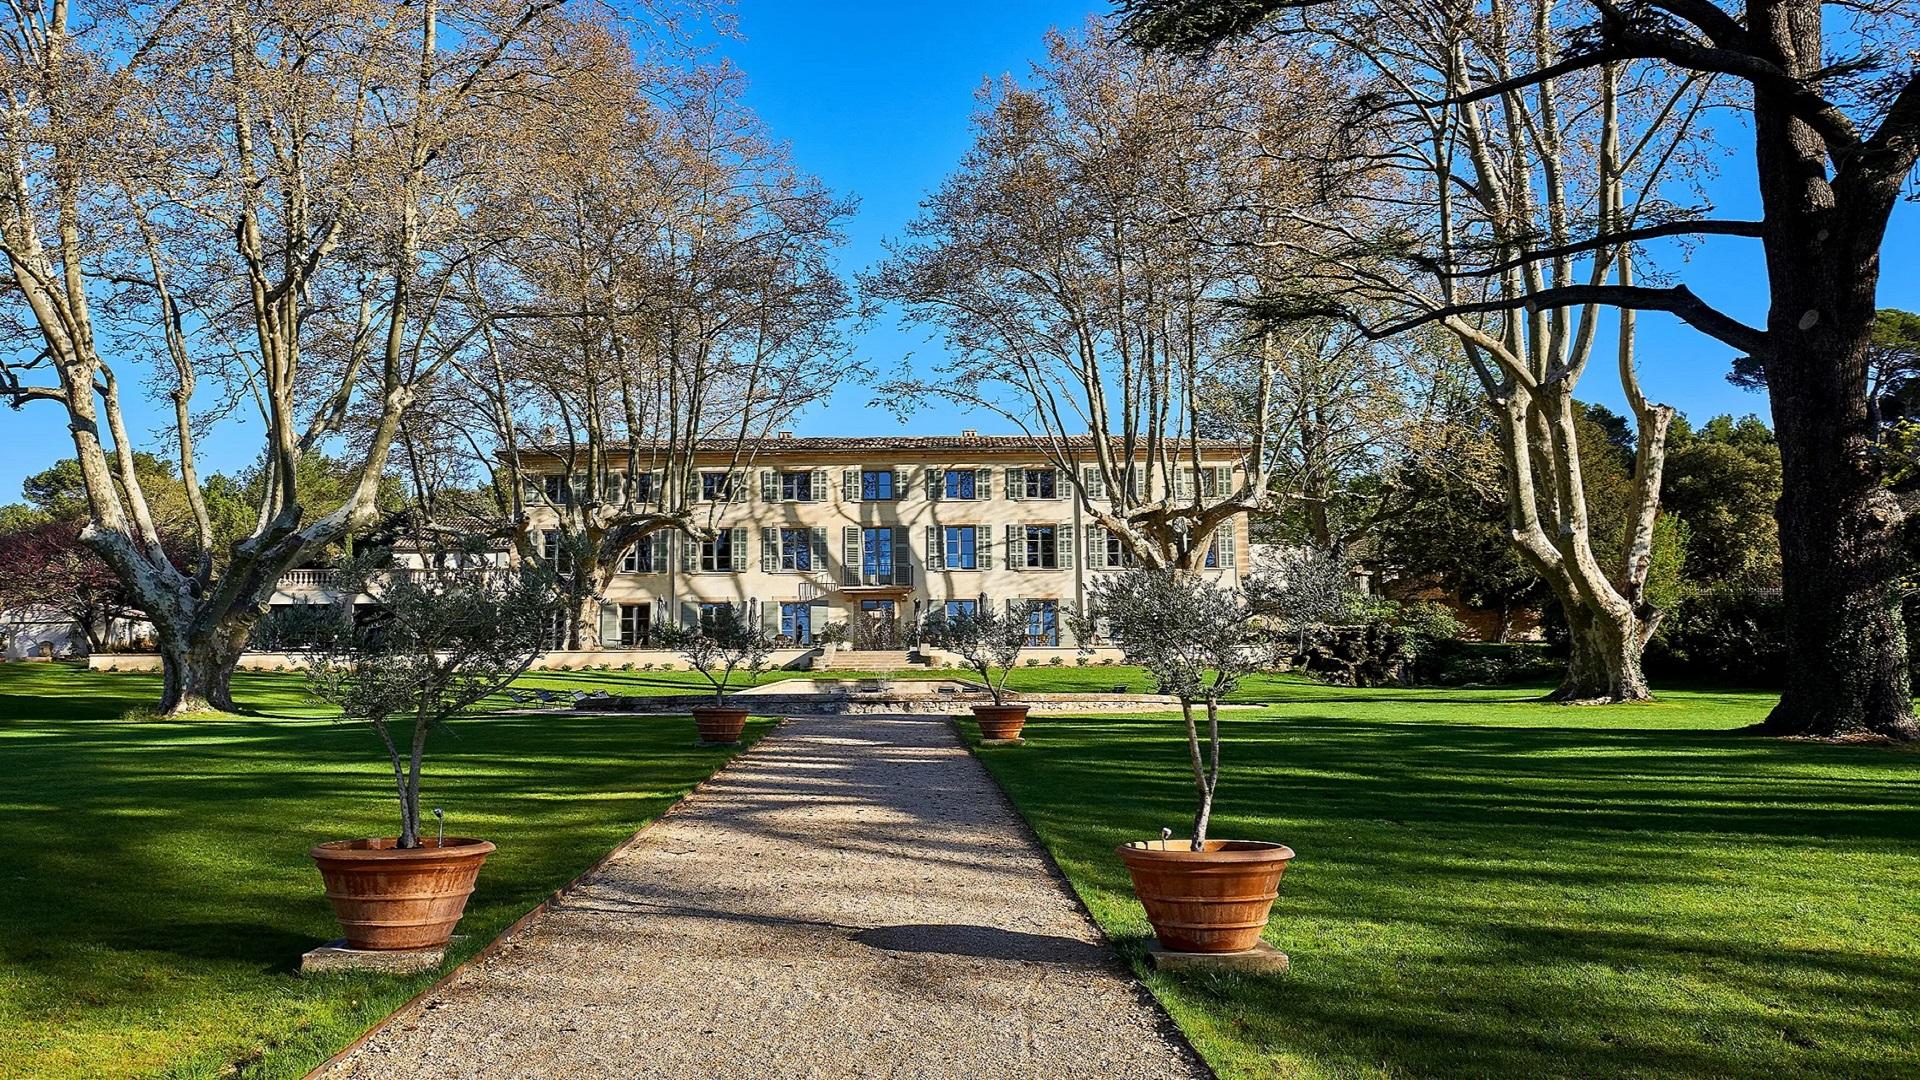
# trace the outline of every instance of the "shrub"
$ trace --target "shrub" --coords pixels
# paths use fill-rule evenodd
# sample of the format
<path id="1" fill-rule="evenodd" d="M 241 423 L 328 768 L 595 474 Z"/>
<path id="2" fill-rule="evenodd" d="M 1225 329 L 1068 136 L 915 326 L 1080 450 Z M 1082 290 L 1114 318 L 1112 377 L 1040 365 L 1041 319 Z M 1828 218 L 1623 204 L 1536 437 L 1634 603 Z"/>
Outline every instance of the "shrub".
<path id="1" fill-rule="evenodd" d="M 1056 654 L 1048 660 L 1048 666 L 1059 667 L 1064 666 L 1064 658 Z"/>
<path id="2" fill-rule="evenodd" d="M 1786 659 L 1783 603 L 1777 592 L 1727 585 L 1720 585 L 1689 591 L 1668 612 L 1646 654 L 1645 664 L 1650 673 L 1665 676 L 1677 675 L 1763 686 L 1777 686 L 1781 683 Z"/>

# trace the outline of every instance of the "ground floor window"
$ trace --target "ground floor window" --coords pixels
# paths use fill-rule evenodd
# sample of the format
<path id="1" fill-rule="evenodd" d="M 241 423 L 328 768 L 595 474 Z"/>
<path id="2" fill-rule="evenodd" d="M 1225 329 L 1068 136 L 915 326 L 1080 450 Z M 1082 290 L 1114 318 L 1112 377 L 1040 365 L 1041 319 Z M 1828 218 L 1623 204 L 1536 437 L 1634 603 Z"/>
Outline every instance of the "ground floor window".
<path id="1" fill-rule="evenodd" d="M 892 649 L 901 647 L 906 643 L 899 624 L 897 601 L 890 599 L 865 599 L 860 604 L 860 619 L 855 623 L 853 644 L 856 649 Z"/>
<path id="2" fill-rule="evenodd" d="M 1058 601 L 1046 599 L 1027 600 L 1027 637 L 1029 646 L 1054 647 L 1059 646 L 1059 620 Z"/>
<path id="3" fill-rule="evenodd" d="M 969 619 L 978 617 L 978 601 L 973 599 L 951 600 L 945 602 L 944 609 L 945 618 L 949 621 L 957 621 L 964 618 Z"/>
<path id="4" fill-rule="evenodd" d="M 619 645 L 630 648 L 646 646 L 650 637 L 652 604 L 620 604 L 619 609 Z"/>
<path id="5" fill-rule="evenodd" d="M 779 605 L 780 616 L 779 633 L 781 637 L 799 645 L 808 645 L 812 643 L 811 613 L 812 605 L 805 603 L 783 603 Z"/>

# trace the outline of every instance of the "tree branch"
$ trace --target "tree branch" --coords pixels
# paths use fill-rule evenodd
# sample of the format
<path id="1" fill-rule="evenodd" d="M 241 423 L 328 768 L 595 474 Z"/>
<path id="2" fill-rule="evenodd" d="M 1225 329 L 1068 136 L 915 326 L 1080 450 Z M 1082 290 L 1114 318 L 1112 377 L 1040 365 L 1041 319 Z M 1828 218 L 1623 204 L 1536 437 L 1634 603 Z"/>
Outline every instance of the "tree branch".
<path id="1" fill-rule="evenodd" d="M 1662 311 L 1676 316 L 1702 332 L 1750 355 L 1765 352 L 1768 339 L 1766 332 L 1748 325 L 1708 305 L 1684 285 L 1670 288 L 1592 284 L 1551 288 L 1507 298 L 1444 306 L 1383 327 L 1362 329 L 1368 338 L 1381 339 L 1455 316 L 1523 310 L 1530 312 L 1589 304 L 1600 304 L 1637 310 Z"/>

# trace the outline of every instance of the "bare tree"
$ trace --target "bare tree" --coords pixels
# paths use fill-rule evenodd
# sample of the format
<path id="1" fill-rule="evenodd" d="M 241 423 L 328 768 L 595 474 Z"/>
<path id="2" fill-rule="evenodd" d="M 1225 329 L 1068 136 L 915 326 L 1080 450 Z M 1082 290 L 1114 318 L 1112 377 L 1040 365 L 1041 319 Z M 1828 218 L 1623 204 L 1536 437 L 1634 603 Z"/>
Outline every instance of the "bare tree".
<path id="1" fill-rule="evenodd" d="M 480 257 L 470 197 L 475 187 L 517 165 L 502 122 L 575 61 L 560 0 L 512 0 L 459 6 L 292 2 L 261 6 L 218 0 L 165 5 L 56 3 L 16 6 L 0 25 L 6 182 L 0 186 L 0 247 L 22 307 L 19 348 L 0 362 L 0 385 L 13 405 L 45 401 L 65 410 L 91 507 L 84 539 L 106 559 L 156 627 L 166 672 L 163 709 L 230 708 L 229 674 L 280 573 L 322 547 L 370 524 L 396 430 L 423 385 L 478 339 L 482 322 L 448 298 L 462 268 Z M 121 365 L 109 361 L 105 342 L 139 342 L 128 365 L 149 360 L 176 407 L 173 440 L 198 529 L 196 556 L 184 570 L 169 560 L 133 467 Z M 266 481 L 253 528 L 217 563 L 196 460 L 200 426 L 243 405 L 257 411 Z M 322 515 L 307 505 L 299 462 L 358 426 L 357 478 L 343 506 Z M 201 379 L 226 386 L 211 416 L 193 410 Z"/>
<path id="2" fill-rule="evenodd" d="M 1563 48 L 1516 58 L 1469 85 L 1408 89 L 1410 105 L 1442 111 L 1539 92 L 1571 75 L 1615 81 L 1622 71 L 1656 69 L 1670 81 L 1708 78 L 1737 91 L 1751 118 L 1753 164 L 1764 214 L 1759 221 L 1714 217 L 1709 207 L 1641 221 L 1615 211 L 1588 215 L 1559 233 L 1523 237 L 1501 261 L 1525 270 L 1662 238 L 1745 237 L 1760 241 L 1771 302 L 1765 327 L 1751 326 L 1706 303 L 1684 284 L 1609 280 L 1566 282 L 1530 275 L 1521 288 L 1482 298 L 1460 298 L 1428 314 L 1433 321 L 1501 311 L 1536 320 L 1571 305 L 1611 305 L 1629 325 L 1636 311 L 1663 311 L 1758 362 L 1768 386 L 1785 477 L 1779 511 L 1788 636 L 1787 688 L 1762 731 L 1822 737 L 1920 737 L 1910 695 L 1905 629 L 1899 612 L 1903 513 L 1878 476 L 1867 386 L 1882 246 L 1891 216 L 1920 157 L 1920 20 L 1911 4 L 1826 0 L 1589 0 L 1553 25 Z M 1371 7 L 1342 0 L 1138 0 L 1127 5 L 1135 37 L 1162 45 L 1200 47 L 1301 16 Z M 1706 135 L 1696 131 L 1678 147 L 1697 150 Z M 1671 134 L 1680 115 L 1659 124 Z"/>
<path id="3" fill-rule="evenodd" d="M 1657 230 L 1680 213 L 1667 194 L 1692 174 L 1692 121 L 1709 102 L 1707 81 L 1628 64 L 1566 74 L 1528 87 L 1481 95 L 1513 70 L 1556 65 L 1566 45 L 1567 17 L 1549 0 L 1391 0 L 1291 6 L 1270 37 L 1285 44 L 1331 43 L 1353 90 L 1357 116 L 1329 172 L 1379 211 L 1371 220 L 1391 223 L 1384 231 L 1306 206 L 1285 211 L 1290 230 L 1260 239 L 1318 267 L 1318 274 L 1270 297 L 1263 309 L 1273 318 L 1339 314 L 1376 339 L 1438 326 L 1453 335 L 1493 408 L 1505 467 L 1509 532 L 1524 561 L 1546 581 L 1567 616 L 1574 646 L 1557 700 L 1638 700 L 1649 696 L 1639 659 L 1661 616 L 1647 596 L 1666 432 L 1674 412 L 1641 392 L 1631 316 L 1613 322 L 1614 364 L 1637 427 L 1634 506 L 1620 551 L 1597 546 L 1581 474 L 1575 391 L 1600 344 L 1605 308 L 1567 291 L 1634 281 L 1634 237 L 1583 246 L 1581 230 L 1598 221 L 1620 234 Z M 1130 31 L 1142 40 L 1161 41 L 1177 6 L 1146 2 L 1131 6 Z M 1507 300 L 1550 290 L 1569 297 L 1566 303 L 1530 308 Z"/>

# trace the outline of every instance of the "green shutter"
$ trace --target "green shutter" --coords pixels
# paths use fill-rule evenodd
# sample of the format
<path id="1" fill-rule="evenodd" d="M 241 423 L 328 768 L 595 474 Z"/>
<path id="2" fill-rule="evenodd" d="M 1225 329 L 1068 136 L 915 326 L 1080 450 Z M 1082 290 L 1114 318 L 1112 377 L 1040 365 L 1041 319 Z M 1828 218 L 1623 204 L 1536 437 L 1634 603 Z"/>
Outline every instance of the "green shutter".
<path id="1" fill-rule="evenodd" d="M 975 499 L 980 500 L 986 500 L 992 498 L 992 470 L 982 468 L 974 470 L 975 478 Z"/>
<path id="2" fill-rule="evenodd" d="M 811 532 L 812 557 L 811 562 L 812 572 L 823 574 L 827 573 L 830 554 L 828 536 L 828 530 L 824 527 L 813 527 Z"/>
<path id="3" fill-rule="evenodd" d="M 943 497 L 945 470 L 937 467 L 929 467 L 925 470 L 926 482 L 926 496 L 929 501 L 938 501 Z"/>
<path id="4" fill-rule="evenodd" d="M 683 601 L 681 605 L 681 624 L 683 628 L 690 629 L 698 627 L 699 623 L 699 609 L 696 603 L 689 601 Z"/>
<path id="5" fill-rule="evenodd" d="M 780 568 L 780 538 L 778 530 L 773 527 L 761 527 L 761 538 L 762 571 L 769 574 L 778 572 Z"/>
<path id="6" fill-rule="evenodd" d="M 745 527 L 734 527 L 731 531 L 731 570 L 736 571 L 744 571 L 747 567 L 748 560 L 747 555 L 748 531 Z"/>
<path id="7" fill-rule="evenodd" d="M 928 572 L 945 570 L 943 534 L 940 525 L 928 525 L 925 530 L 926 540 L 926 551 L 925 562 Z"/>
<path id="8" fill-rule="evenodd" d="M 1005 473 L 1006 479 L 1007 497 L 1011 500 L 1020 501 L 1025 500 L 1024 469 L 1018 468 L 1008 468 Z"/>
<path id="9" fill-rule="evenodd" d="M 1104 499 L 1106 494 L 1105 479 L 1098 466 L 1088 466 L 1082 469 L 1083 483 L 1088 499 Z"/>
<path id="10" fill-rule="evenodd" d="M 849 469 L 842 472 L 843 490 L 843 500 L 849 502 L 861 501 L 861 480 L 860 471 L 856 469 Z"/>
<path id="11" fill-rule="evenodd" d="M 1025 568 L 1025 555 L 1024 532 L 1025 526 L 1010 524 L 1005 527 L 1006 547 L 1006 567 L 1010 570 L 1020 570 Z"/>
<path id="12" fill-rule="evenodd" d="M 700 542 L 691 536 L 683 534 L 680 539 L 682 570 L 691 572 L 696 570 L 698 565 Z"/>
<path id="13" fill-rule="evenodd" d="M 993 566 L 992 551 L 992 533 L 990 527 L 984 526 L 976 526 L 976 564 L 978 569 L 983 571 L 991 570 Z"/>
<path id="14" fill-rule="evenodd" d="M 1216 540 L 1219 550 L 1218 564 L 1222 568 L 1234 568 L 1237 564 L 1235 521 L 1230 518 L 1216 534 Z"/>
<path id="15" fill-rule="evenodd" d="M 617 647 L 621 644 L 619 640 L 620 620 L 620 609 L 618 605 L 609 603 L 602 603 L 600 614 L 600 647 L 604 649 Z"/>
<path id="16" fill-rule="evenodd" d="M 909 471 L 904 469 L 894 469 L 893 474 L 893 495 L 896 500 L 904 500 L 908 494 L 908 485 L 910 481 Z"/>
<path id="17" fill-rule="evenodd" d="M 862 567 L 861 552 L 862 530 L 856 526 L 844 526 L 843 531 L 843 564 L 842 579 L 844 584 L 857 585 L 862 583 L 861 572 Z"/>
<path id="18" fill-rule="evenodd" d="M 671 533 L 663 530 L 652 537 L 653 551 L 650 567 L 652 572 L 664 572 L 668 564 L 668 551 Z"/>
<path id="19" fill-rule="evenodd" d="M 1074 565 L 1075 542 L 1073 525 L 1064 523 L 1056 526 L 1057 563 L 1060 569 L 1072 569 Z"/>
<path id="20" fill-rule="evenodd" d="M 913 579 L 911 557 L 911 550 L 907 529 L 903 527 L 896 527 L 892 529 L 893 565 L 893 584 L 910 585 Z"/>
<path id="21" fill-rule="evenodd" d="M 1086 531 L 1086 567 L 1091 570 L 1097 570 L 1109 568 L 1106 557 L 1106 540 L 1107 530 L 1101 525 L 1090 525 Z"/>
<path id="22" fill-rule="evenodd" d="M 781 608 L 779 602 L 771 600 L 760 601 L 763 618 L 763 631 L 769 638 L 778 636 L 781 631 Z"/>

